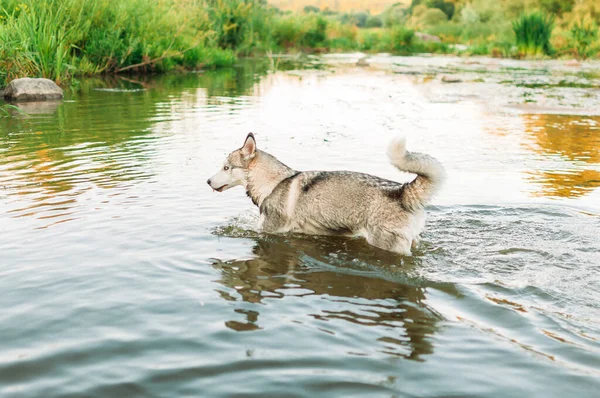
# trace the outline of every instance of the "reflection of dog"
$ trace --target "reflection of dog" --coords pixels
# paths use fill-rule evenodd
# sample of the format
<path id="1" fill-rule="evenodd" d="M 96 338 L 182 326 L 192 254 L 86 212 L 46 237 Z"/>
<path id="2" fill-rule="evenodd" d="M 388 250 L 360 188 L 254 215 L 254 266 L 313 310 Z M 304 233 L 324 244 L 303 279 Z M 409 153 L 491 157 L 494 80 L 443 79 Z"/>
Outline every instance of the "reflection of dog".
<path id="1" fill-rule="evenodd" d="M 352 333 L 362 330 L 371 342 L 362 348 L 367 352 L 374 350 L 412 360 L 424 360 L 426 355 L 433 353 L 432 336 L 437 332 L 442 316 L 429 306 L 426 293 L 431 288 L 457 298 L 460 294 L 452 284 L 424 283 L 422 279 L 409 276 L 414 268 L 421 262 L 419 258 L 408 257 L 399 262 L 397 255 L 368 247 L 364 240 L 325 236 L 317 238 L 301 235 L 285 236 L 270 235 L 252 238 L 254 245 L 251 258 L 244 254 L 244 259 L 224 261 L 213 259 L 212 266 L 221 274 L 216 281 L 225 287 L 215 289 L 232 307 L 231 319 L 224 324 L 229 328 L 238 331 L 247 331 L 280 326 L 276 320 L 283 316 L 294 321 L 302 321 L 304 327 L 323 327 L 330 330 L 348 330 Z M 275 300 L 298 299 L 299 295 L 321 298 L 319 306 L 300 306 L 291 314 L 286 304 L 278 304 Z M 240 300 L 246 303 L 262 303 L 268 306 L 239 304 Z M 306 320 L 306 316 L 316 318 L 316 324 Z M 327 327 L 318 321 L 324 320 L 332 322 Z M 351 323 L 345 327 L 344 322 Z"/>
<path id="2" fill-rule="evenodd" d="M 362 173 L 343 171 L 318 171 L 298 172 L 288 167 L 266 152 L 257 150 L 254 136 L 250 132 L 242 148 L 234 151 L 228 156 L 222 169 L 207 181 L 212 188 L 220 192 L 238 185 L 245 186 L 248 195 L 259 208 L 261 214 L 259 226 L 265 232 L 279 233 L 292 232 L 321 235 L 335 235 L 364 236 L 371 245 L 387 250 L 408 255 L 424 226 L 425 216 L 423 208 L 441 185 L 445 174 L 443 167 L 436 159 L 427 155 L 407 152 L 403 138 L 393 141 L 389 146 L 388 155 L 392 164 L 400 170 L 417 174 L 416 179 L 409 183 L 403 184 Z"/>

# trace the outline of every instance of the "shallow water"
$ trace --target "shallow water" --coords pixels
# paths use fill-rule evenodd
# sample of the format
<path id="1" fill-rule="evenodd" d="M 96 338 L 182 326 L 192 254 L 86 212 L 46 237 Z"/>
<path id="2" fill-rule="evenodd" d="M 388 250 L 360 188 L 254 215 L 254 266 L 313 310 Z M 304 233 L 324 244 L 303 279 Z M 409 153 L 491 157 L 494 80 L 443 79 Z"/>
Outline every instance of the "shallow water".
<path id="1" fill-rule="evenodd" d="M 554 88 L 522 97 L 522 80 L 559 80 L 575 74 L 554 64 L 508 62 L 488 73 L 480 66 L 499 61 L 478 60 L 479 65 L 452 58 L 375 57 L 370 68 L 355 68 L 353 56 L 314 59 L 308 69 L 282 61 L 279 72 L 269 72 L 268 61 L 245 62 L 233 70 L 143 79 L 88 80 L 62 103 L 22 106 L 29 115 L 0 120 L 0 397 L 110 396 L 129 397 L 266 396 L 595 397 L 600 389 L 600 121 L 594 112 L 597 89 L 559 87 L 570 104 L 533 104 L 529 99 Z M 248 130 L 257 134 L 258 146 L 298 169 L 350 169 L 398 180 L 410 179 L 389 166 L 384 155 L 386 143 L 397 134 L 407 135 L 409 149 L 436 155 L 448 169 L 449 181 L 429 209 L 427 229 L 416 254 L 408 259 L 376 250 L 357 239 L 260 235 L 253 230 L 257 213 L 241 188 L 214 194 L 205 183 L 229 151 L 240 146 Z M 439 80 L 442 73 L 461 75 L 465 82 L 446 85 Z"/>

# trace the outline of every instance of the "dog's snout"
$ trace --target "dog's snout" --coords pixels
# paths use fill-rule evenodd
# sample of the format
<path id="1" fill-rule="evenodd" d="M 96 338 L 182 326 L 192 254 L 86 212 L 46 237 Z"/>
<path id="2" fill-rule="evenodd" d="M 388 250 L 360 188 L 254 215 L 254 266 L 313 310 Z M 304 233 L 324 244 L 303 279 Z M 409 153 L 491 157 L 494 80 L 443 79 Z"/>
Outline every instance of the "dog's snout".
<path id="1" fill-rule="evenodd" d="M 211 179 L 208 179 L 207 182 L 208 185 L 211 185 Z"/>

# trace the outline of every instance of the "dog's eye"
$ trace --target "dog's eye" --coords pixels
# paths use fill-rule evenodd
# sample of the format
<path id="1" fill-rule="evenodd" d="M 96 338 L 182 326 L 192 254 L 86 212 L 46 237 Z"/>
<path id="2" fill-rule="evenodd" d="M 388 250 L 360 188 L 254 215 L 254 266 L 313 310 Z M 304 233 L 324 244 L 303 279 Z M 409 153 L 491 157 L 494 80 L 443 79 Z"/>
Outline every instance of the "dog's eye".
<path id="1" fill-rule="evenodd" d="M 230 167 L 228 166 L 224 166 L 223 170 L 225 171 L 229 170 Z"/>

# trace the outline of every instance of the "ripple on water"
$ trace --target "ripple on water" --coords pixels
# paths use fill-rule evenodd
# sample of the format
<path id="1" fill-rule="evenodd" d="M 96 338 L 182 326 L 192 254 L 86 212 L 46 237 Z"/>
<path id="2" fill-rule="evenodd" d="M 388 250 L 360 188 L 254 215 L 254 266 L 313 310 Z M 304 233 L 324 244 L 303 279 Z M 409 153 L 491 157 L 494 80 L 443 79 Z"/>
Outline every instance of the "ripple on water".
<path id="1" fill-rule="evenodd" d="M 231 70 L 172 76 L 82 81 L 81 93 L 67 93 L 67 101 L 46 106 L 29 105 L 30 117 L 0 120 L 0 369 L 0 396 L 282 396 L 437 396 L 509 397 L 516 396 L 595 396 L 600 387 L 597 362 L 600 355 L 600 294 L 597 199 L 595 116 L 530 115 L 505 107 L 527 88 L 501 83 L 510 73 L 526 81 L 561 70 L 556 64 L 536 67 L 510 59 L 466 66 L 472 76 L 493 68 L 485 83 L 446 85 L 418 73 L 449 73 L 460 58 L 406 58 L 375 56 L 373 64 L 389 70 L 416 72 L 415 76 L 341 66 L 333 71 L 269 72 L 257 60 Z M 439 157 L 449 170 L 448 184 L 431 209 L 422 245 L 408 258 L 377 250 L 360 239 L 266 235 L 256 232 L 257 213 L 240 189 L 213 195 L 205 183 L 228 151 L 236 148 L 249 130 L 256 132 L 260 145 L 297 169 L 350 169 L 402 180 L 383 155 L 388 140 L 399 133 L 407 135 L 410 147 Z M 330 63 L 343 63 L 344 56 L 334 56 Z"/>

